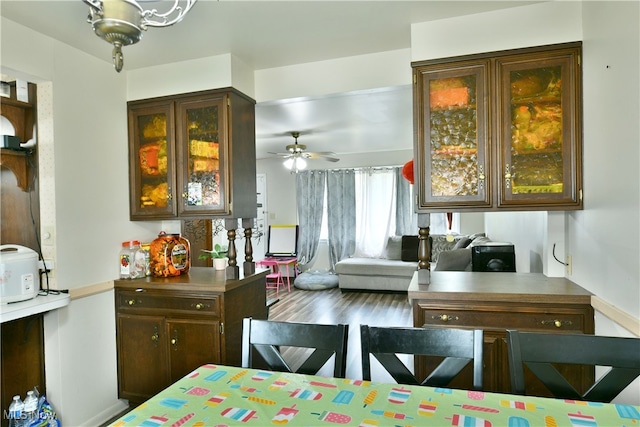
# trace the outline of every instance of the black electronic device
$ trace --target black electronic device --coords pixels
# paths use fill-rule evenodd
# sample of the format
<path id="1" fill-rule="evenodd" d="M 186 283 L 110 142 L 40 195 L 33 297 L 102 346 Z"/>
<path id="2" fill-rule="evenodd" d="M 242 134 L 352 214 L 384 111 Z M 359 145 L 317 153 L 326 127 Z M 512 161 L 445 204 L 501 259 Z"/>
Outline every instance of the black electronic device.
<path id="1" fill-rule="evenodd" d="M 514 246 L 510 244 L 486 244 L 488 245 L 475 246 L 471 248 L 472 262 L 472 271 L 477 272 L 516 272 L 515 255 Z"/>

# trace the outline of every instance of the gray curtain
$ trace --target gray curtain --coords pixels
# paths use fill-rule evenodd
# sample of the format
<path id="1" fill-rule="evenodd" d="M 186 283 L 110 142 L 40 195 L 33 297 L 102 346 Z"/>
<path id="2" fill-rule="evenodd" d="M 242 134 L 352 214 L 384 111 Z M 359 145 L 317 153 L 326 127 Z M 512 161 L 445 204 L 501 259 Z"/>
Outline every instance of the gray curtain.
<path id="1" fill-rule="evenodd" d="M 303 171 L 296 174 L 296 191 L 299 227 L 298 256 L 297 262 L 302 270 L 306 264 L 312 261 L 317 252 L 321 229 L 323 211 L 324 207 L 326 171 L 320 170 L 314 170 L 310 171 Z"/>
<path id="2" fill-rule="evenodd" d="M 395 234 L 399 236 L 404 235 L 417 235 L 418 231 L 417 224 L 417 216 L 414 209 L 414 204 L 412 198 L 411 184 L 402 175 L 402 167 L 397 167 L 395 168 L 396 206 L 396 227 Z"/>
<path id="3" fill-rule="evenodd" d="M 356 210 L 355 187 L 355 175 L 353 170 L 336 170 L 328 172 L 327 179 L 327 202 L 329 257 L 331 271 L 333 271 L 336 263 L 341 260 L 350 256 L 355 252 L 356 242 Z"/>

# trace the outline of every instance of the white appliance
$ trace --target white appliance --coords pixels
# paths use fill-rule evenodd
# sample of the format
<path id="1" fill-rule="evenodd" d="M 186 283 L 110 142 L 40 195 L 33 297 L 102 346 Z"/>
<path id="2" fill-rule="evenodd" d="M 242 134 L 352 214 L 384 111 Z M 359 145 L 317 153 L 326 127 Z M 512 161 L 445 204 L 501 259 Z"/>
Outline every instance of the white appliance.
<path id="1" fill-rule="evenodd" d="M 40 289 L 38 261 L 38 254 L 31 249 L 23 246 L 9 244 L 0 246 L 0 303 L 4 304 L 8 303 L 28 300 L 36 297 Z"/>

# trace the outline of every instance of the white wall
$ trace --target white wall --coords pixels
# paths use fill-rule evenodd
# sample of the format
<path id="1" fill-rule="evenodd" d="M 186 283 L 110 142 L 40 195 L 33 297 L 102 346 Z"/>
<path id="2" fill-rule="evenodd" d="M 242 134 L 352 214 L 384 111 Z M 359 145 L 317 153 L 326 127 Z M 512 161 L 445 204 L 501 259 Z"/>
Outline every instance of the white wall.
<path id="1" fill-rule="evenodd" d="M 567 252 L 573 254 L 573 279 L 592 292 L 635 317 L 640 318 L 640 258 L 638 245 L 633 244 L 640 236 L 640 167 L 640 130 L 638 124 L 640 113 L 640 59 L 640 31 L 639 26 L 640 2 L 617 2 L 610 6 L 607 2 L 585 2 L 583 7 L 584 37 L 583 55 L 584 59 L 584 126 L 585 210 L 568 215 Z M 597 322 L 598 331 L 611 330 L 607 322 Z"/>

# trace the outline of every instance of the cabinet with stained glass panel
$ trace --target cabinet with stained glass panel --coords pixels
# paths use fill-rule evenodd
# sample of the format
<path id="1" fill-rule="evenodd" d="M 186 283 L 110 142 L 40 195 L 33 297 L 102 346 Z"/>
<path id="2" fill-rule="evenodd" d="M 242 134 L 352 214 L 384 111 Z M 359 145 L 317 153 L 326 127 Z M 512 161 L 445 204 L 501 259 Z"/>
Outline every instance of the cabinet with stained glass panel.
<path id="1" fill-rule="evenodd" d="M 578 46 L 509 56 L 496 60 L 496 78 L 499 103 L 497 141 L 500 148 L 498 165 L 500 176 L 498 207 L 509 207 L 528 206 L 578 208 L 582 207 L 581 188 L 581 138 L 580 53 Z"/>
<path id="2" fill-rule="evenodd" d="M 510 210 L 566 210 L 582 208 L 581 108 L 580 43 L 563 44 L 426 61 L 414 63 L 414 111 L 417 208 L 419 212 Z"/>
<path id="3" fill-rule="evenodd" d="M 245 218 L 255 217 L 256 206 L 255 185 L 255 101 L 235 89 L 227 88 L 128 102 L 130 151 L 130 211 L 132 220 L 149 220 L 179 218 L 209 218 L 213 216 Z"/>
<path id="4" fill-rule="evenodd" d="M 491 172 L 488 112 L 489 64 L 486 60 L 459 62 L 454 68 L 447 63 L 416 68 L 415 117 L 418 140 L 415 149 L 418 189 L 418 199 L 421 207 L 435 208 L 442 206 L 449 212 L 455 207 L 487 207 L 491 205 L 491 182 L 488 178 Z"/>

